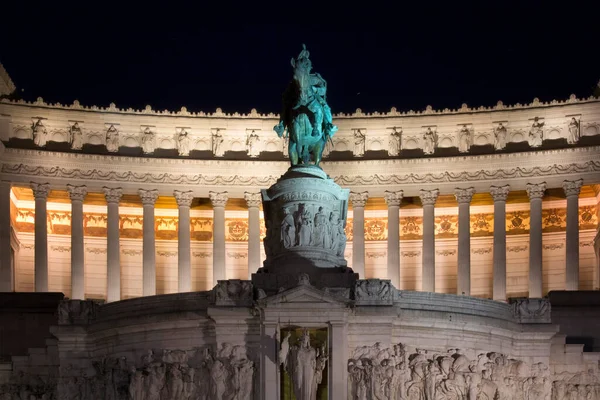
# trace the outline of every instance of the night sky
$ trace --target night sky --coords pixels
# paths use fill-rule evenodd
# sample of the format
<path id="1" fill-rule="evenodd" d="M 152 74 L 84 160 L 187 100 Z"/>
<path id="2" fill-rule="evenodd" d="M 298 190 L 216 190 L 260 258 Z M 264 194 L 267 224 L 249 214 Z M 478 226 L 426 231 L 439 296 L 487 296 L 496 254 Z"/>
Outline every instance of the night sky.
<path id="1" fill-rule="evenodd" d="M 429 104 L 438 109 L 459 107 L 463 102 L 473 106 L 531 102 L 535 96 L 544 101 L 567 98 L 572 92 L 583 98 L 591 95 L 600 78 L 600 8 L 596 2 L 502 1 L 460 2 L 419 2 L 409 5 L 399 2 L 394 7 L 373 2 L 348 3 L 327 7 L 303 3 L 239 3 L 212 1 L 209 9 L 203 4 L 154 7 L 145 2 L 135 6 L 104 2 L 84 2 L 70 6 L 16 4 L 2 5 L 0 59 L 19 89 L 20 96 L 30 101 L 41 95 L 48 102 L 72 103 L 75 98 L 83 104 L 105 106 L 112 102 L 123 108 L 142 108 L 148 103 L 155 109 L 177 110 L 184 105 L 191 111 L 213 111 L 219 106 L 226 112 L 248 112 L 252 107 L 261 112 L 279 112 L 281 94 L 291 76 L 290 58 L 299 54 L 302 42 L 307 44 L 314 67 L 328 82 L 328 100 L 334 112 L 389 110 L 393 106 L 400 110 L 422 110 Z"/>

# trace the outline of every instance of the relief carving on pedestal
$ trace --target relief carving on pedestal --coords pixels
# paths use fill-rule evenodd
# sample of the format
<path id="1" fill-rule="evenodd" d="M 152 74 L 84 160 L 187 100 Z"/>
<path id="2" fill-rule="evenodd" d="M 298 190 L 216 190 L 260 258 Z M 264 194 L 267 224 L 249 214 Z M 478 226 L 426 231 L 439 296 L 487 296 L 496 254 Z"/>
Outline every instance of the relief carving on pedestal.
<path id="1" fill-rule="evenodd" d="M 550 301 L 546 298 L 542 299 L 538 298 L 518 298 L 516 299 L 510 299 L 513 309 L 513 314 L 519 323 L 551 323 L 551 306 Z"/>
<path id="2" fill-rule="evenodd" d="M 390 280 L 374 279 L 363 279 L 355 281 L 354 296 L 356 305 L 391 305 L 393 302 L 393 294 L 392 292 L 393 288 Z"/>
<path id="3" fill-rule="evenodd" d="M 71 300 L 66 298 L 59 303 L 57 313 L 58 311 L 58 325 L 77 325 L 82 324 L 86 325 L 96 320 L 99 308 L 99 304 L 97 302 L 90 300 Z"/>
<path id="4" fill-rule="evenodd" d="M 253 301 L 253 286 L 251 281 L 246 281 L 234 279 L 228 280 L 220 280 L 214 288 L 215 296 L 215 301 L 217 306 L 251 306 Z"/>

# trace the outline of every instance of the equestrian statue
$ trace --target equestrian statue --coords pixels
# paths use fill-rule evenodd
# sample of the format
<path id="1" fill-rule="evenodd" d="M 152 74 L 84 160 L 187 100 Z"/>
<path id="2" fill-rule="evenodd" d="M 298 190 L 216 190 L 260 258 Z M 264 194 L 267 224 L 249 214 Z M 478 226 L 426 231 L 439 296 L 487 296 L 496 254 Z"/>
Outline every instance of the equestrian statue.
<path id="1" fill-rule="evenodd" d="M 327 83 L 318 73 L 311 73 L 312 66 L 306 46 L 303 44 L 303 49 L 296 59 L 291 58 L 291 64 L 294 69 L 294 75 L 283 95 L 283 107 L 279 123 L 274 128 L 279 137 L 289 141 L 288 148 L 289 156 L 292 166 L 303 164 L 307 165 L 313 163 L 318 167 L 326 144 L 338 129 L 332 122 L 332 115 L 331 110 L 326 101 Z"/>

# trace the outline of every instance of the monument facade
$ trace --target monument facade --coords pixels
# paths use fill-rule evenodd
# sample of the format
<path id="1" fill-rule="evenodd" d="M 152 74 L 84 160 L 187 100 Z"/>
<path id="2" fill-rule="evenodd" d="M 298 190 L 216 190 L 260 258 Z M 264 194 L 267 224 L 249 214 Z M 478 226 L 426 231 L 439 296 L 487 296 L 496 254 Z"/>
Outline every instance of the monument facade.
<path id="1" fill-rule="evenodd" d="M 0 174 L 0 290 L 7 291 L 64 292 L 68 298 L 60 302 L 46 344 L 12 356 L 0 366 L 0 399 L 270 399 L 411 399 L 600 399 L 600 352 L 584 352 L 583 344 L 570 343 L 552 318 L 552 307 L 545 295 L 553 289 L 574 291 L 599 288 L 598 205 L 600 201 L 600 100 L 593 98 L 509 106 L 436 111 L 429 107 L 423 112 L 333 115 L 327 101 L 327 82 L 313 68 L 306 47 L 292 61 L 292 80 L 284 94 L 282 115 L 205 113 L 120 110 L 113 104 L 106 108 L 2 100 L 0 104 L 1 169 Z M 246 147 L 247 159 L 238 155 Z"/>

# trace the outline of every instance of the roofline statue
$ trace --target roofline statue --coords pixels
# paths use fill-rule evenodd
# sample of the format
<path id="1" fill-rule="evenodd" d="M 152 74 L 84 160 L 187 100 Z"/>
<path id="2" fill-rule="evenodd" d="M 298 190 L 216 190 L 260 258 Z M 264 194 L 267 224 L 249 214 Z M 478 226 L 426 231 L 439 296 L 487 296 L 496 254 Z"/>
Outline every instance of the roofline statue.
<path id="1" fill-rule="evenodd" d="M 321 160 L 324 147 L 338 129 L 332 122 L 332 115 L 331 110 L 326 101 L 327 83 L 318 73 L 311 73 L 312 65 L 306 47 L 303 43 L 303 49 L 296 59 L 292 58 L 291 62 L 294 72 L 293 78 L 283 95 L 283 107 L 279 123 L 274 128 L 279 137 L 289 140 L 288 151 L 292 166 L 303 164 L 313 164 L 318 167 Z"/>

